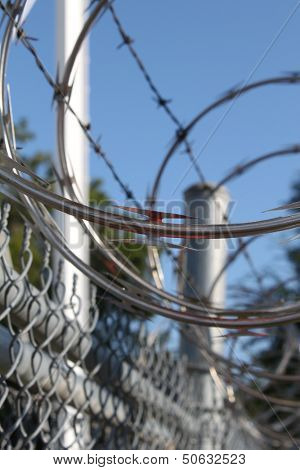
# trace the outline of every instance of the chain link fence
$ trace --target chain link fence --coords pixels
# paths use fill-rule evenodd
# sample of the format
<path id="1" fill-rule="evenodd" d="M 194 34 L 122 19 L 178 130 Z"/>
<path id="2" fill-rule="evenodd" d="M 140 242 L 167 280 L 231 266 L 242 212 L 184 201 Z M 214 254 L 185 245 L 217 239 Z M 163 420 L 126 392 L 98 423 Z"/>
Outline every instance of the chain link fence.
<path id="1" fill-rule="evenodd" d="M 2 449 L 200 449 L 205 438 L 209 438 L 213 448 L 249 448 L 257 446 L 250 433 L 242 426 L 237 429 L 237 411 L 224 402 L 219 408 L 204 409 L 201 405 L 203 391 L 194 389 L 185 359 L 177 358 L 158 337 L 155 341 L 147 331 L 146 322 L 133 314 L 111 305 L 103 300 L 103 294 L 92 286 L 88 316 L 89 322 L 84 328 L 77 319 L 83 307 L 76 293 L 76 275 L 74 279 L 72 292 L 66 292 L 62 280 L 63 264 L 62 262 L 55 277 L 50 266 L 51 251 L 48 243 L 33 238 L 42 254 L 41 258 L 39 288 L 33 286 L 30 280 L 30 273 L 34 263 L 31 228 L 25 224 L 18 265 L 20 270 L 14 268 L 10 253 L 9 204 L 3 203 L 1 214 L 0 285 L 0 441 Z"/>

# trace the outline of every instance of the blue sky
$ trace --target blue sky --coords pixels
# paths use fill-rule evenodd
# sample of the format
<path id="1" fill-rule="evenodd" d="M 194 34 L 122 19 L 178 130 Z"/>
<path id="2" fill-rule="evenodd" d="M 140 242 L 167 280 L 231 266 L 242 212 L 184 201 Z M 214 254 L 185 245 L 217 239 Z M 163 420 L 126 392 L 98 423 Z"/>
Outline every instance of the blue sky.
<path id="1" fill-rule="evenodd" d="M 126 30 L 135 41 L 134 45 L 164 97 L 172 99 L 171 107 L 185 124 L 200 110 L 229 88 L 251 77 L 251 81 L 280 74 L 285 71 L 300 70 L 299 46 L 300 42 L 300 9 L 288 20 L 297 5 L 297 0 L 251 0 L 189 0 L 185 2 L 174 0 L 129 0 L 115 2 L 115 7 Z M 95 137 L 102 135 L 102 145 L 125 182 L 134 190 L 137 198 L 143 201 L 152 184 L 160 162 L 174 135 L 174 126 L 162 110 L 158 109 L 140 73 L 125 47 L 117 49 L 120 39 L 109 13 L 93 29 L 90 44 L 90 105 L 92 132 Z M 216 182 L 231 168 L 239 162 L 300 141 L 300 86 L 278 86 L 259 90 L 238 99 L 220 124 L 228 105 L 213 113 L 198 126 L 191 135 L 198 161 L 207 179 Z M 24 152 L 39 149 L 53 151 L 55 147 L 54 124 L 54 113 L 51 107 L 52 91 L 36 67 L 32 58 L 22 45 L 12 47 L 7 79 L 11 87 L 15 119 L 26 116 L 37 137 L 35 142 L 25 147 Z M 299 156 L 291 156 L 263 164 L 230 184 L 229 189 L 235 204 L 231 219 L 235 222 L 267 217 L 261 212 L 289 199 L 291 182 L 299 175 Z M 52 75 L 56 76 L 55 53 L 55 0 L 38 0 L 24 27 L 28 34 L 40 39 L 35 45 Z M 174 190 L 189 164 L 187 156 L 178 151 L 163 178 L 160 196 L 163 200 L 181 199 L 183 190 L 198 179 L 192 169 L 173 195 Z M 251 251 L 258 268 L 271 267 L 284 272 L 282 235 L 266 236 L 252 246 Z M 91 154 L 90 165 L 92 175 L 103 178 L 106 191 L 115 199 L 123 202 L 123 195 L 102 161 Z M 245 262 L 241 259 L 230 272 L 229 279 L 232 283 L 247 272 Z M 170 267 L 166 265 L 167 285 L 175 288 Z"/>

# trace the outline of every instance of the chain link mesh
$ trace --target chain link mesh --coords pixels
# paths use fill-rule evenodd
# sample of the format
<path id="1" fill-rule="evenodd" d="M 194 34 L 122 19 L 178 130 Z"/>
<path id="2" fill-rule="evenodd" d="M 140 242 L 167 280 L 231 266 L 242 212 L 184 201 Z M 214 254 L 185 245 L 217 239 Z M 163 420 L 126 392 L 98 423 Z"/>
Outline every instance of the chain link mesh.
<path id="1" fill-rule="evenodd" d="M 49 244 L 32 235 L 30 227 L 25 224 L 19 259 L 19 270 L 13 267 L 9 248 L 11 235 L 8 227 L 10 206 L 5 202 L 1 209 L 0 290 L 0 441 L 2 449 L 198 449 L 205 437 L 210 435 L 214 448 L 226 448 L 234 412 L 224 405 L 218 411 L 215 406 L 206 410 L 201 407 L 201 390 L 194 390 L 185 359 L 179 359 L 158 340 L 153 341 L 147 330 L 146 322 L 135 315 L 104 302 L 102 293 L 92 286 L 88 316 L 88 324 L 83 327 L 77 318 L 83 307 L 76 291 L 76 276 L 74 276 L 72 292 L 67 292 L 62 281 L 63 265 L 62 261 L 55 276 L 50 266 L 51 252 Z M 39 289 L 31 284 L 30 275 L 34 260 L 32 248 L 32 238 L 43 254 L 40 268 Z M 231 444 L 237 446 L 237 439 Z"/>

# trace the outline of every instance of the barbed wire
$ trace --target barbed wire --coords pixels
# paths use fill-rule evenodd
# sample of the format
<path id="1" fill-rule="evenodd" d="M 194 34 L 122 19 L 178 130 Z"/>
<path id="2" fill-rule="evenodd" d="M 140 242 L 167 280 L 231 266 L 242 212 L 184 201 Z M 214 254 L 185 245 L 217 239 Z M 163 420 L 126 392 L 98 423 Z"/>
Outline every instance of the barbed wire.
<path id="1" fill-rule="evenodd" d="M 114 22 L 118 30 L 123 41 L 118 47 L 120 49 L 123 45 L 127 47 L 131 55 L 135 61 L 143 76 L 150 89 L 154 95 L 154 98 L 158 106 L 164 110 L 167 115 L 176 126 L 176 133 L 178 136 L 182 135 L 183 137 L 185 147 L 185 151 L 189 158 L 201 183 L 205 183 L 205 178 L 202 170 L 199 166 L 197 162 L 190 143 L 184 135 L 184 127 L 178 118 L 171 109 L 170 104 L 172 100 L 164 98 L 158 89 L 145 66 L 145 65 L 133 45 L 134 39 L 126 33 L 115 10 L 111 4 L 108 8 L 111 13 Z"/>
<path id="2" fill-rule="evenodd" d="M 78 50 L 78 44 L 77 47 L 75 45 L 74 51 Z M 84 35 L 81 35 L 81 41 L 79 41 L 79 43 L 81 42 Z M 36 51 L 35 51 L 34 55 L 36 58 L 37 54 Z M 40 59 L 38 60 L 39 64 L 41 64 L 42 63 Z M 88 21 L 88 25 L 92 24 L 91 23 L 91 21 Z M 95 18 L 95 14 L 92 14 L 94 15 L 90 15 L 94 18 Z M 84 30 L 85 31 L 89 28 L 85 27 Z M 42 67 L 43 75 L 44 73 L 44 68 Z M 273 82 L 273 81 L 274 80 L 270 81 Z M 67 174 L 66 176 L 68 176 Z M 100 3 L 101 5 L 101 2 Z M 23 34 L 24 36 L 24 33 Z M 32 53 L 32 50 L 31 51 Z M 281 80 L 280 81 L 281 83 Z M 66 98 L 65 99 L 66 101 Z"/>
<path id="3" fill-rule="evenodd" d="M 274 81 L 274 80 L 269 81 L 271 80 L 266 81 L 269 83 L 271 82 L 272 84 Z M 282 80 L 280 78 L 279 81 L 281 84 Z M 278 79 L 275 79 L 275 83 L 276 81 L 277 83 Z M 290 78 L 288 78 L 288 81 L 290 81 Z M 294 78 L 293 76 L 293 80 L 294 82 Z M 284 80 L 286 80 L 285 78 Z"/>

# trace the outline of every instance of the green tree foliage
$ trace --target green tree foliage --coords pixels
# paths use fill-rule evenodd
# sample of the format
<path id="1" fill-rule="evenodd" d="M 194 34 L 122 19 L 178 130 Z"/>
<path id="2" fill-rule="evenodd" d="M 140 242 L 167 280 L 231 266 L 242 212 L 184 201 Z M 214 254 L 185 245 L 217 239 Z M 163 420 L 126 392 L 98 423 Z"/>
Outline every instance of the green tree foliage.
<path id="1" fill-rule="evenodd" d="M 256 343 L 251 345 L 253 353 L 249 361 L 254 365 L 271 372 L 281 373 L 289 376 L 300 375 L 299 355 L 300 323 L 290 325 L 285 325 L 267 330 L 269 337 L 262 340 L 256 340 Z M 299 240 L 293 240 L 287 245 L 286 252 L 286 257 L 293 275 L 289 278 L 290 282 L 286 283 L 280 279 L 279 275 L 273 272 L 273 280 L 265 291 L 257 291 L 255 305 L 280 305 L 284 302 L 292 302 L 300 299 L 300 245 Z M 300 400 L 300 386 L 298 381 L 272 381 L 256 379 L 256 383 L 251 383 L 255 391 L 259 386 L 267 396 L 280 397 L 285 399 Z M 285 421 L 289 412 L 282 407 L 276 414 L 272 412 L 270 405 L 267 400 L 263 400 L 253 397 L 246 401 L 246 406 L 250 414 L 255 418 L 260 415 L 265 417 L 264 424 L 273 425 L 278 425 L 279 420 Z M 291 187 L 291 197 L 289 202 L 293 202 L 300 201 L 300 178 Z M 293 421 L 290 426 L 286 421 L 286 431 L 295 438 L 300 439 L 300 434 L 299 429 Z"/>
<path id="2" fill-rule="evenodd" d="M 300 246 L 299 241 L 294 240 L 292 244 L 292 247 L 287 250 L 287 254 L 289 262 L 290 262 L 293 269 L 294 273 L 298 280 L 298 289 L 300 293 Z M 300 201 L 300 178 L 292 184 L 292 196 L 289 202 L 295 202 Z"/>

